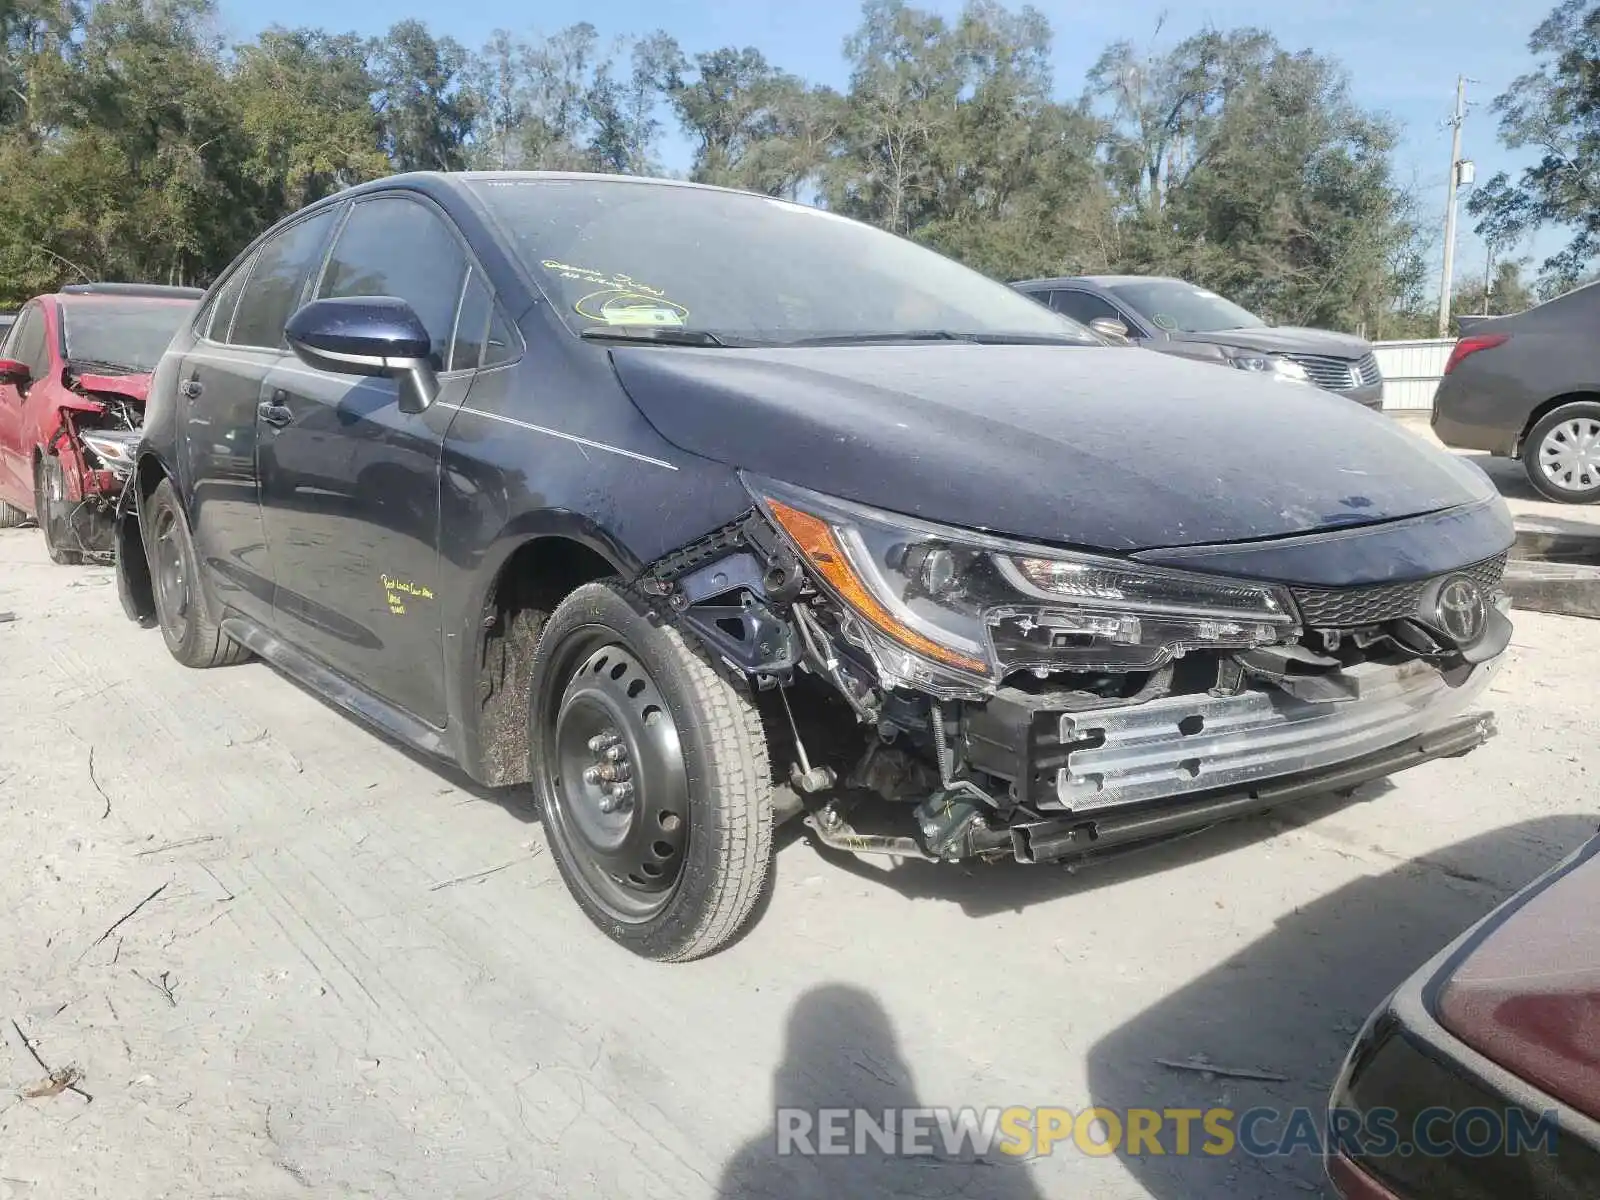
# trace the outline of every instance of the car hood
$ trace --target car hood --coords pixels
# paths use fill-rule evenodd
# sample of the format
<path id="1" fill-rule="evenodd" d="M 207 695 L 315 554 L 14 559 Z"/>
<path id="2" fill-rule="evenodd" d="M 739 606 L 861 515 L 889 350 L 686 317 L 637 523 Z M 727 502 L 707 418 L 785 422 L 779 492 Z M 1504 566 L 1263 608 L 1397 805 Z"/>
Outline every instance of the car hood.
<path id="1" fill-rule="evenodd" d="M 142 403 L 147 400 L 152 374 L 105 375 L 92 373 L 74 375 L 74 381 L 79 391 L 120 395 Z"/>
<path id="2" fill-rule="evenodd" d="M 1406 432 L 1390 419 L 1310 387 L 1119 348 L 953 345 L 760 348 L 616 347 L 611 352 L 618 375 L 636 405 L 666 440 L 694 454 L 835 496 L 930 520 L 1060 544 L 1121 551 L 1266 539 L 1330 528 L 1383 522 L 1481 500 L 1493 493 L 1484 473 Z"/>
<path id="3" fill-rule="evenodd" d="M 1312 328 L 1269 326 L 1199 333 L 1172 333 L 1173 340 L 1221 345 L 1265 353 L 1288 354 L 1311 354 L 1358 360 L 1373 350 L 1370 343 L 1356 336 Z"/>

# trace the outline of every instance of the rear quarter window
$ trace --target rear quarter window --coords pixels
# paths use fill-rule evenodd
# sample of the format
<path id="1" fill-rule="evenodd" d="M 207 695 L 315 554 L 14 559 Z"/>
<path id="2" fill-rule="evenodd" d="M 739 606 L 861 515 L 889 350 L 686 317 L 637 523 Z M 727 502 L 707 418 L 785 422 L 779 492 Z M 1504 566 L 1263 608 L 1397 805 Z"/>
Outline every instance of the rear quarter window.
<path id="1" fill-rule="evenodd" d="M 226 343 L 240 297 L 247 282 L 254 262 L 253 255 L 230 274 L 216 294 L 213 302 L 201 321 L 200 334 L 215 342 Z"/>

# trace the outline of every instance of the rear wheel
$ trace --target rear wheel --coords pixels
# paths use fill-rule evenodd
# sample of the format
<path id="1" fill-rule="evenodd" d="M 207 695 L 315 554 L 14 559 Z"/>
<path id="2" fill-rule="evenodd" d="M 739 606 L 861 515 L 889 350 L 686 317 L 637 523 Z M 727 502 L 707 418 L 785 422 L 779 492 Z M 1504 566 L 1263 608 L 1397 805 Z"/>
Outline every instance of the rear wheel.
<path id="1" fill-rule="evenodd" d="M 37 519 L 51 560 L 60 565 L 77 565 L 83 563 L 83 554 L 76 548 L 77 538 L 71 527 L 71 507 L 67 496 L 65 475 L 58 457 L 50 453 L 40 457 L 35 469 L 35 490 Z"/>
<path id="2" fill-rule="evenodd" d="M 163 478 L 150 497 L 147 514 L 141 520 L 147 562 L 151 574 L 157 616 L 165 642 L 173 657 L 188 667 L 206 668 L 242 662 L 249 657 L 249 651 L 222 633 L 208 614 L 200 583 L 197 557 L 183 510 L 171 481 Z"/>
<path id="3" fill-rule="evenodd" d="M 611 938 L 643 957 L 680 962 L 712 953 L 741 932 L 764 886 L 771 860 L 772 782 L 763 729 L 750 699 L 726 681 L 676 629 L 659 623 L 637 598 L 612 583 L 591 583 L 578 588 L 552 612 L 536 649 L 531 672 L 530 742 L 531 774 L 554 857 L 572 894 L 589 918 Z"/>
<path id="4" fill-rule="evenodd" d="M 1569 503 L 1589 503 L 1600 499 L 1600 402 L 1582 401 L 1558 407 L 1540 420 L 1530 432 L 1523 450 L 1524 468 L 1532 485 L 1543 495 L 1553 500 Z"/>
<path id="5" fill-rule="evenodd" d="M 28 520 L 28 513 L 4 501 L 0 501 L 0 529 L 20 527 Z"/>

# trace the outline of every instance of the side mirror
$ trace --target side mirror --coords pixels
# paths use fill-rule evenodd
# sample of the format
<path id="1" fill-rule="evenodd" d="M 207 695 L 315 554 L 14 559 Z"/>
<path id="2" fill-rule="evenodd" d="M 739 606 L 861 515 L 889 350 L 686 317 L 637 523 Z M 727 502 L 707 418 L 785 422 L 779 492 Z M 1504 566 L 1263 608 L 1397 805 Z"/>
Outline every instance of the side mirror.
<path id="1" fill-rule="evenodd" d="M 29 366 L 19 360 L 0 358 L 0 384 L 20 385 L 30 382 L 31 374 Z"/>
<path id="2" fill-rule="evenodd" d="M 310 367 L 330 372 L 396 379 L 399 384 L 399 407 L 405 413 L 416 414 L 425 411 L 438 395 L 438 381 L 430 360 L 431 338 L 421 320 L 406 301 L 393 297 L 344 297 L 315 300 L 301 307 L 289 320 L 284 333 L 295 354 Z"/>
<path id="3" fill-rule="evenodd" d="M 1089 324 L 1089 328 L 1112 343 L 1118 345 L 1130 345 L 1129 329 L 1121 322 L 1110 317 L 1100 317 L 1092 320 Z"/>

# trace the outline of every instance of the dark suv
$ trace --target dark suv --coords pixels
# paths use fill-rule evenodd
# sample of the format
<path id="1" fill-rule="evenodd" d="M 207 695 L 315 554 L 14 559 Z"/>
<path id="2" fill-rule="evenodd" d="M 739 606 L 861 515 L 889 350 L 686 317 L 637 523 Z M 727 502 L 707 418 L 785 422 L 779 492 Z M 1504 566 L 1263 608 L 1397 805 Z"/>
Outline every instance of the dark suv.
<path id="1" fill-rule="evenodd" d="M 683 960 L 733 937 L 763 891 L 777 822 L 802 815 L 820 842 L 847 850 L 936 859 L 1059 860 L 1204 826 L 1477 746 L 1493 728 L 1480 699 L 1510 637 L 1498 586 L 1512 523 L 1483 473 L 1359 408 L 1322 393 L 1108 346 L 1030 300 L 911 242 L 828 213 L 762 196 L 639 178 L 495 173 L 397 176 L 322 200 L 266 233 L 223 274 L 159 365 L 118 531 L 122 600 L 186 665 L 213 666 L 255 654 L 407 744 L 456 763 L 483 785 L 532 784 L 553 853 L 577 902 L 606 934 L 645 956 Z"/>
<path id="2" fill-rule="evenodd" d="M 1372 345 L 1362 338 L 1321 329 L 1275 326 L 1216 293 L 1177 278 L 1137 276 L 1092 276 L 1022 281 L 1011 285 L 1074 320 L 1099 330 L 1112 329 L 1139 345 L 1164 352 L 1310 384 L 1341 395 L 1376 411 L 1383 407 L 1383 379 Z"/>

